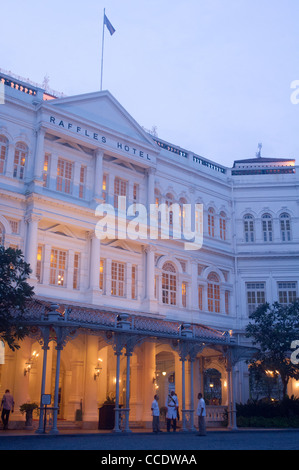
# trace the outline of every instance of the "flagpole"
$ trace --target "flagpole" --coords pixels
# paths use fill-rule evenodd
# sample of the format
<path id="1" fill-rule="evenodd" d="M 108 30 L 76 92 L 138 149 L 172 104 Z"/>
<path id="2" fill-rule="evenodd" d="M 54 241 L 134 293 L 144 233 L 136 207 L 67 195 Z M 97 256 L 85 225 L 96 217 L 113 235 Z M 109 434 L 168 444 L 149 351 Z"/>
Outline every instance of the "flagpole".
<path id="1" fill-rule="evenodd" d="M 101 67 L 101 84 L 100 89 L 102 92 L 103 75 L 103 65 L 104 47 L 104 37 L 105 19 L 105 7 L 104 9 L 103 20 L 103 24 L 102 41 L 102 50 Z"/>

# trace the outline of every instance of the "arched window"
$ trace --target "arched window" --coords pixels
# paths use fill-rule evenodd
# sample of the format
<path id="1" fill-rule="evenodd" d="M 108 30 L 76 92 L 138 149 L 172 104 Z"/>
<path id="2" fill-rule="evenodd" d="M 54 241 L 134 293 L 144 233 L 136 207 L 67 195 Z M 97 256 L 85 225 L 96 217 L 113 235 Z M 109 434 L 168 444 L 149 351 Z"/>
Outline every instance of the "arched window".
<path id="1" fill-rule="evenodd" d="M 281 235 L 281 239 L 283 242 L 290 241 L 291 241 L 291 218 L 289 214 L 287 213 L 283 213 L 280 217 L 280 225 Z"/>
<path id="2" fill-rule="evenodd" d="M 24 177 L 24 173 L 26 160 L 28 155 L 28 148 L 26 144 L 22 142 L 18 142 L 16 145 L 15 149 L 14 162 L 13 177 L 22 180 Z"/>
<path id="3" fill-rule="evenodd" d="M 176 305 L 177 285 L 177 281 L 176 270 L 173 264 L 169 262 L 165 262 L 162 268 L 162 300 L 163 304 Z"/>
<path id="4" fill-rule="evenodd" d="M 220 313 L 220 281 L 218 275 L 214 272 L 213 272 L 208 275 L 208 311 L 211 312 Z"/>
<path id="5" fill-rule="evenodd" d="M 243 222 L 244 220 L 244 230 L 245 242 L 247 243 L 254 242 L 255 238 L 255 235 L 254 218 L 252 215 L 248 214 L 247 213 L 244 217 Z"/>
<path id="6" fill-rule="evenodd" d="M 6 137 L 2 135 L 0 137 L 0 174 L 3 174 L 5 169 L 5 163 L 7 155 L 8 147 L 8 141 Z"/>
<path id="7" fill-rule="evenodd" d="M 215 212 L 213 208 L 209 208 L 208 211 L 208 232 L 209 236 L 214 237 L 215 235 Z"/>
<path id="8" fill-rule="evenodd" d="M 3 228 L 2 224 L 0 224 L 0 245 L 4 245 L 5 239 L 5 235 L 4 226 Z"/>
<path id="9" fill-rule="evenodd" d="M 262 217 L 262 226 L 263 238 L 264 242 L 272 242 L 273 238 L 273 226 L 272 219 L 271 215 L 267 214 L 264 214 Z"/>
<path id="10" fill-rule="evenodd" d="M 226 215 L 224 211 L 221 211 L 219 221 L 220 234 L 220 238 L 225 241 L 227 237 L 227 232 Z"/>

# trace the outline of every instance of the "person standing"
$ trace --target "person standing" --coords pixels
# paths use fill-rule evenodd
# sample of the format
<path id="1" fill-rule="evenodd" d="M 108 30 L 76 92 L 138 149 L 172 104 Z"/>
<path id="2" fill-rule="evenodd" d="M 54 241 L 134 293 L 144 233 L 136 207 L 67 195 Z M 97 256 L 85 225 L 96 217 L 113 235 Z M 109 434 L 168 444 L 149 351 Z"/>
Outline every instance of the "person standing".
<path id="1" fill-rule="evenodd" d="M 171 421 L 172 421 L 173 431 L 174 433 L 176 430 L 177 411 L 179 406 L 177 396 L 176 396 L 174 391 L 170 391 L 172 392 L 167 396 L 165 407 L 166 405 L 167 411 L 166 417 L 167 421 L 167 432 L 170 432 Z"/>
<path id="2" fill-rule="evenodd" d="M 1 404 L 2 412 L 1 417 L 3 424 L 3 429 L 6 430 L 8 429 L 8 424 L 10 412 L 14 413 L 14 400 L 12 394 L 11 394 L 9 389 L 7 389 L 4 394 L 2 400 Z"/>
<path id="3" fill-rule="evenodd" d="M 197 409 L 198 423 L 199 431 L 198 436 L 206 436 L 206 425 L 205 421 L 206 413 L 206 408 L 205 401 L 201 393 L 199 393 L 198 396 L 198 405 Z"/>
<path id="4" fill-rule="evenodd" d="M 153 420 L 152 426 L 153 424 L 153 432 L 155 433 L 162 432 L 160 429 L 160 420 L 159 422 L 160 411 L 158 403 L 159 397 L 158 395 L 155 395 L 152 404 L 151 408 L 152 412 Z"/>

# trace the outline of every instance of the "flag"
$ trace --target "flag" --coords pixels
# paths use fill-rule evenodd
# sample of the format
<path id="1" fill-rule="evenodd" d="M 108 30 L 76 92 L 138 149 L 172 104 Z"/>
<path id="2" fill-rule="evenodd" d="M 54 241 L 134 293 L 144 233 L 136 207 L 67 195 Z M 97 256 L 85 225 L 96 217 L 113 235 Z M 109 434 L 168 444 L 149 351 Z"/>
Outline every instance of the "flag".
<path id="1" fill-rule="evenodd" d="M 115 29 L 110 22 L 105 13 L 104 18 L 104 23 L 107 27 L 107 28 L 111 35 L 113 35 L 116 30 Z"/>

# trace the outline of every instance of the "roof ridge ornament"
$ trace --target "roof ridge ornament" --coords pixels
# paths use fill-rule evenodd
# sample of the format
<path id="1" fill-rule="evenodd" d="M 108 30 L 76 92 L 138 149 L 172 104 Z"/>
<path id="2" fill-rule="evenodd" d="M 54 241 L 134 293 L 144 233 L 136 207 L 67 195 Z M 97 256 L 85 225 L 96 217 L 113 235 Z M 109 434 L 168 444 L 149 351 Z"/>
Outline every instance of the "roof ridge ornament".
<path id="1" fill-rule="evenodd" d="M 256 156 L 257 158 L 261 158 L 262 143 L 259 143 L 258 146 L 258 152 L 256 152 Z"/>

